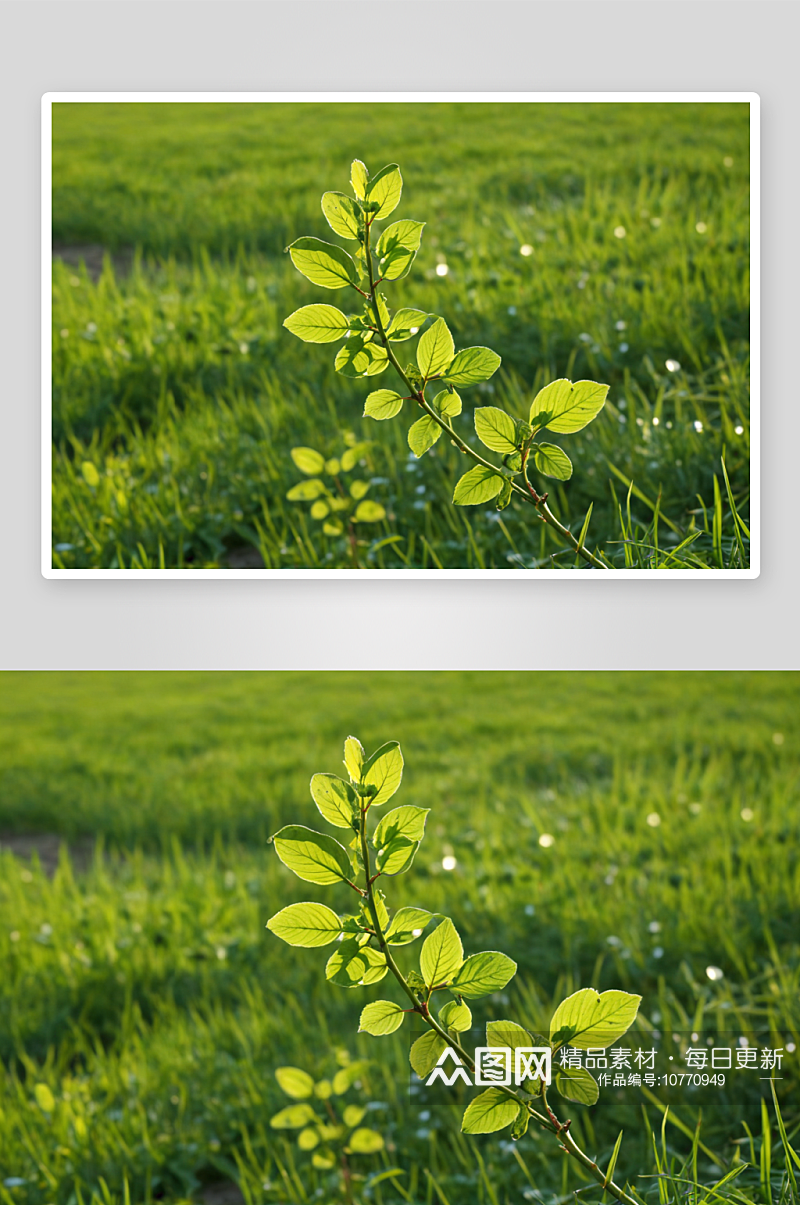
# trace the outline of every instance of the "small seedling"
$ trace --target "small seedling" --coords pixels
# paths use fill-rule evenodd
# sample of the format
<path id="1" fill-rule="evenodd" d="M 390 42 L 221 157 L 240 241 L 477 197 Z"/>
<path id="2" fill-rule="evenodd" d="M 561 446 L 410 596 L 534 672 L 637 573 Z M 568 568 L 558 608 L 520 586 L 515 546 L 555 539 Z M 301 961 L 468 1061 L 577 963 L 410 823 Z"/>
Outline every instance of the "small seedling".
<path id="1" fill-rule="evenodd" d="M 475 1061 L 459 1042 L 459 1034 L 472 1027 L 470 1003 L 503 990 L 517 972 L 516 963 L 502 951 L 481 951 L 466 955 L 454 921 L 415 904 L 401 906 L 392 912 L 379 883 L 410 870 L 424 836 L 429 809 L 407 805 L 395 807 L 374 823 L 374 816 L 400 788 L 404 763 L 398 742 L 388 742 L 367 758 L 359 740 L 349 736 L 343 749 L 347 780 L 329 773 L 315 773 L 310 782 L 311 795 L 324 821 L 348 834 L 347 844 L 299 823 L 285 826 L 271 839 L 279 859 L 302 880 L 321 885 L 345 884 L 356 894 L 356 910 L 342 916 L 317 900 L 290 904 L 270 919 L 266 927 L 290 945 L 308 947 L 338 944 L 326 965 L 326 979 L 348 989 L 378 983 L 391 973 L 402 993 L 402 1001 L 384 999 L 368 1003 L 361 1012 L 359 1030 L 378 1037 L 398 1031 L 410 1013 L 420 1018 L 429 1029 L 410 1047 L 411 1068 L 425 1079 L 449 1046 L 473 1073 Z M 548 1038 L 535 1036 L 513 1021 L 490 1021 L 486 1027 L 487 1047 L 549 1048 L 552 1060 L 562 1047 L 606 1049 L 629 1029 L 636 1017 L 641 997 L 625 992 L 582 989 L 563 1001 L 552 1016 Z M 637 1205 L 632 1196 L 612 1180 L 613 1165 L 604 1172 L 578 1145 L 570 1132 L 570 1121 L 557 1117 L 542 1079 L 525 1080 L 521 1087 L 492 1086 L 468 1103 L 461 1127 L 468 1134 L 486 1134 L 510 1128 L 512 1139 L 522 1138 L 530 1122 L 553 1135 L 559 1147 L 567 1152 L 611 1194 L 626 1205 Z M 587 1070 L 558 1070 L 553 1079 L 557 1092 L 568 1101 L 594 1105 L 599 1094 L 597 1083 Z M 430 932 L 421 945 L 418 967 L 403 969 L 398 961 L 399 948 L 415 943 L 427 928 Z"/>
<path id="2" fill-rule="evenodd" d="M 347 1051 L 337 1051 L 338 1068 L 331 1077 L 316 1080 L 306 1071 L 296 1067 L 284 1066 L 276 1069 L 275 1077 L 282 1090 L 294 1103 L 280 1110 L 270 1120 L 271 1129 L 297 1131 L 297 1144 L 301 1152 L 309 1156 L 312 1167 L 320 1171 L 339 1169 L 344 1197 L 348 1202 L 352 1201 L 352 1186 L 354 1175 L 350 1160 L 353 1155 L 368 1155 L 383 1151 L 385 1144 L 380 1131 L 363 1124 L 369 1102 L 365 1082 L 369 1064 L 367 1060 L 352 1060 Z M 355 1091 L 359 1092 L 362 1101 L 345 1103 L 341 1098 Z"/>
<path id="3" fill-rule="evenodd" d="M 601 412 L 610 386 L 591 381 L 556 380 L 545 386 L 534 398 L 526 421 L 516 419 L 497 407 L 477 407 L 474 413 L 475 432 L 486 448 L 502 456 L 502 464 L 494 464 L 469 445 L 452 424 L 463 408 L 459 391 L 489 380 L 500 365 L 501 357 L 490 348 L 479 346 L 458 350 L 444 318 L 405 306 L 392 314 L 380 285 L 406 277 L 420 248 L 424 222 L 404 218 L 385 227 L 373 243 L 376 225 L 395 211 L 402 194 L 402 177 L 397 164 L 387 165 L 372 178 L 362 161 L 354 160 L 351 170 L 353 197 L 335 191 L 322 194 L 322 210 L 334 234 L 357 245 L 352 255 L 338 246 L 313 237 L 300 237 L 287 249 L 296 268 L 313 283 L 330 290 L 353 289 L 363 301 L 360 311 L 348 314 L 329 304 L 305 305 L 284 320 L 283 326 L 305 342 L 328 343 L 343 341 L 334 361 L 337 372 L 352 378 L 373 378 L 392 366 L 401 382 L 402 392 L 382 387 L 366 397 L 364 416 L 377 420 L 393 419 L 408 401 L 424 411 L 408 430 L 409 447 L 420 458 L 445 433 L 458 449 L 476 463 L 456 483 L 452 501 L 457 505 L 480 505 L 493 501 L 500 511 L 515 497 L 533 506 L 539 519 L 551 525 L 587 563 L 601 570 L 613 567 L 584 546 L 589 514 L 577 537 L 558 520 L 530 479 L 531 465 L 539 475 L 564 481 L 572 477 L 572 462 L 560 446 L 537 439 L 542 430 L 566 435 L 581 430 Z M 420 334 L 415 361 L 401 365 L 398 345 Z"/>
<path id="4" fill-rule="evenodd" d="M 349 476 L 369 449 L 370 443 L 365 441 L 348 446 L 339 457 L 326 458 L 321 452 L 309 447 L 296 447 L 291 450 L 292 459 L 297 467 L 307 477 L 287 491 L 287 499 L 294 502 L 311 502 L 310 514 L 312 519 L 320 521 L 325 535 L 333 538 L 343 535 L 346 526 L 354 567 L 359 568 L 358 543 L 354 524 L 380 522 L 387 515 L 383 505 L 366 497 L 370 489 L 370 481 Z"/>

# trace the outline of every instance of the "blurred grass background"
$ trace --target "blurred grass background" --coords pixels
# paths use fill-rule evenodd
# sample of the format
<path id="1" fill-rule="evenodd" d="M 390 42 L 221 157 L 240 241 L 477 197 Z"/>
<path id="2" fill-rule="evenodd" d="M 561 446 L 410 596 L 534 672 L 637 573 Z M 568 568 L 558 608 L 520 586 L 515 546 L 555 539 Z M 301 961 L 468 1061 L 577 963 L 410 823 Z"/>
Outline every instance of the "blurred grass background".
<path id="1" fill-rule="evenodd" d="M 340 769 L 343 739 L 353 731 L 369 747 L 398 738 L 407 760 L 401 802 L 432 807 L 427 837 L 411 872 L 388 886 L 389 905 L 414 903 L 451 914 L 469 950 L 498 947 L 514 957 L 520 969 L 508 990 L 475 1006 L 475 1023 L 506 1015 L 541 1030 L 555 1002 L 579 986 L 618 987 L 644 995 L 631 1046 L 650 1048 L 693 1029 L 727 1047 L 749 1034 L 762 1046 L 789 1048 L 777 1087 L 791 1135 L 800 1127 L 796 1046 L 800 1034 L 799 691 L 796 673 L 2 674 L 0 680 L 0 1201 L 36 1205 L 123 1202 L 126 1181 L 133 1201 L 196 1199 L 214 1181 L 236 1182 L 252 1202 L 340 1200 L 335 1179 L 309 1170 L 267 1120 L 284 1101 L 272 1072 L 286 1063 L 327 1075 L 336 1048 L 374 1059 L 365 1086 L 390 1149 L 364 1159 L 363 1174 L 400 1165 L 410 1201 L 434 1205 L 429 1170 L 452 1205 L 494 1201 L 479 1178 L 474 1142 L 459 1137 L 456 1111 L 424 1117 L 408 1093 L 405 1037 L 374 1039 L 354 1033 L 365 1001 L 394 994 L 391 985 L 349 992 L 324 982 L 325 951 L 289 949 L 265 931 L 266 919 L 289 901 L 311 897 L 265 844 L 269 836 L 290 820 L 322 827 L 307 788 L 312 772 Z M 690 1129 L 702 1109 L 701 1139 L 716 1161 L 700 1153 L 699 1178 L 708 1184 L 751 1151 L 762 1147 L 759 1074 L 741 1073 L 722 1089 L 658 1093 Z M 531 1134 L 513 1149 L 503 1134 L 477 1143 L 501 1203 L 532 1200 L 558 1205 L 580 1186 L 543 1139 Z M 624 1176 L 654 1171 L 641 1104 L 658 1130 L 662 1116 L 637 1090 L 606 1091 L 593 1109 L 573 1108 L 574 1127 L 592 1154 L 607 1161 L 620 1127 L 626 1131 L 619 1165 Z M 758 1172 L 744 1171 L 731 1198 L 767 1204 Z M 389 1184 L 366 1191 L 359 1181 L 359 1200 L 400 1200 Z M 337 908 L 350 902 L 334 887 L 311 892 Z M 672 1125 L 666 1133 L 671 1155 L 691 1145 Z M 35 1096 L 36 1084 L 49 1086 L 55 1104 L 45 1111 Z M 300 1179 L 288 1188 L 278 1169 L 295 1161 Z M 788 1204 L 776 1169 L 771 1201 Z M 657 1201 L 657 1181 L 641 1180 L 638 1189 Z"/>
<path id="2" fill-rule="evenodd" d="M 492 382 L 466 394 L 462 430 L 471 432 L 473 406 L 492 402 L 526 416 L 531 392 L 558 375 L 610 382 L 610 401 L 593 426 L 566 441 L 577 471 L 566 487 L 550 481 L 551 502 L 564 522 L 578 525 L 593 502 L 591 536 L 615 563 L 625 564 L 619 509 L 633 478 L 632 533 L 644 544 L 661 543 L 660 565 L 687 532 L 701 531 L 690 551 L 698 566 L 736 564 L 734 532 L 719 463 L 723 448 L 737 506 L 747 518 L 749 487 L 749 112 L 744 104 L 60 104 L 53 105 L 53 313 L 53 564 L 66 567 L 216 567 L 250 547 L 271 567 L 346 566 L 345 542 L 329 537 L 284 495 L 297 478 L 288 450 L 298 444 L 339 452 L 343 433 L 376 441 L 366 460 L 374 497 L 388 508 L 387 520 L 363 532 L 365 567 L 532 567 L 559 553 L 558 540 L 513 505 L 505 513 L 451 507 L 452 486 L 462 468 L 455 448 L 438 446 L 417 463 L 406 447 L 407 418 L 380 425 L 360 417 L 368 385 L 336 375 L 330 348 L 305 346 L 280 326 L 288 312 L 325 296 L 296 273 L 283 249 L 300 234 L 331 236 L 318 204 L 323 190 L 347 188 L 350 160 L 360 156 L 373 169 L 397 160 L 406 181 L 398 216 L 427 221 L 422 248 L 409 278 L 386 288 L 392 302 L 444 314 L 459 345 L 486 344 L 501 352 L 504 367 Z M 715 544 L 709 518 L 716 478 L 721 489 L 724 537 Z M 651 524 L 659 495 L 662 516 L 659 542 Z"/>

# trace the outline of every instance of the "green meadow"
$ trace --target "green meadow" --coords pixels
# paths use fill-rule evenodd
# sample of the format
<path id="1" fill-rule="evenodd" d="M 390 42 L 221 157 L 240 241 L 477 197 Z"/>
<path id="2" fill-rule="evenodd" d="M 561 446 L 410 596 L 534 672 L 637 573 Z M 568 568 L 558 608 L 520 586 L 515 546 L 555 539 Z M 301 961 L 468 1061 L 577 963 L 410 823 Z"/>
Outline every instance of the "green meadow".
<path id="1" fill-rule="evenodd" d="M 308 888 L 282 866 L 267 840 L 286 822 L 325 828 L 308 794 L 312 772 L 340 772 L 343 740 L 354 732 L 368 748 L 399 739 L 406 761 L 399 802 L 432 808 L 425 841 L 410 872 L 387 886 L 389 907 L 413 903 L 452 916 L 468 950 L 503 949 L 519 966 L 507 989 L 474 1005 L 475 1026 L 507 1017 L 540 1032 L 560 999 L 580 987 L 621 988 L 644 998 L 627 1045 L 679 1055 L 685 1042 L 740 1048 L 743 1042 L 784 1051 L 781 1071 L 741 1071 L 714 1088 L 602 1088 L 597 1106 L 570 1105 L 573 1133 L 604 1168 L 623 1130 L 616 1175 L 646 1205 L 796 1205 L 800 1019 L 799 686 L 796 674 L 491 673 L 3 674 L 0 711 L 0 1197 L 2 1205 L 118 1205 L 189 1201 L 335 1205 L 347 1201 L 337 1169 L 314 1169 L 292 1133 L 269 1126 L 286 1102 L 273 1073 L 286 1064 L 329 1078 L 350 1060 L 370 1060 L 341 1100 L 362 1105 L 386 1144 L 379 1153 L 352 1155 L 352 1199 L 360 1205 L 511 1205 L 601 1201 L 602 1190 L 566 1164 L 548 1135 L 465 1137 L 455 1106 L 422 1107 L 409 1085 L 408 1034 L 377 1039 L 355 1032 L 364 1003 L 397 994 L 389 983 L 349 991 L 324 981 L 325 950 L 289 948 L 264 928 L 271 915 L 290 901 L 320 897 L 338 910 L 349 907 L 347 887 Z M 409 969 L 418 945 L 399 951 Z"/>
<path id="2" fill-rule="evenodd" d="M 357 527 L 359 563 L 363 568 L 572 568 L 575 559 L 557 535 L 520 506 L 455 508 L 450 501 L 464 458 L 444 440 L 418 461 L 408 449 L 406 415 L 382 424 L 362 417 L 365 394 L 394 375 L 355 381 L 334 373 L 332 348 L 300 343 L 281 323 L 302 304 L 341 299 L 313 286 L 294 269 L 284 248 L 302 234 L 335 240 L 319 207 L 324 190 L 347 190 L 350 161 L 359 156 L 374 172 L 389 161 L 401 164 L 405 191 L 395 215 L 427 222 L 411 275 L 386 287 L 392 308 L 408 305 L 445 317 L 459 346 L 489 345 L 503 357 L 494 379 L 465 393 L 459 431 L 471 439 L 474 406 L 493 404 L 526 418 L 532 394 L 556 376 L 609 383 L 609 401 L 594 424 L 565 441 L 576 470 L 567 484 L 541 479 L 557 517 L 577 533 L 592 506 L 588 542 L 617 567 L 739 568 L 749 564 L 749 113 L 744 104 L 59 104 L 53 107 L 53 566 L 68 568 L 340 567 L 352 564 L 345 538 L 326 535 L 305 504 L 285 498 L 298 479 L 290 448 L 310 445 L 329 457 L 365 440 L 360 473 L 386 517 Z"/>

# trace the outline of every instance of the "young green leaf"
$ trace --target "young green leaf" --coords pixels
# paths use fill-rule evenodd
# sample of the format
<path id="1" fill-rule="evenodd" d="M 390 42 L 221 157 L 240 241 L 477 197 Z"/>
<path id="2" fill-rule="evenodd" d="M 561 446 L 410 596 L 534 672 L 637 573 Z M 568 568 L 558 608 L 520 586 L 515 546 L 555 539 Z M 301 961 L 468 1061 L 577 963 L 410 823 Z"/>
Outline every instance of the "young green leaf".
<path id="1" fill-rule="evenodd" d="M 324 457 L 314 449 L 307 447 L 296 447 L 291 449 L 291 458 L 300 471 L 310 476 L 317 476 L 323 472 L 325 463 Z"/>
<path id="2" fill-rule="evenodd" d="M 342 929 L 342 925 L 337 915 L 325 905 L 314 902 L 303 902 L 289 905 L 273 916 L 267 923 L 266 927 L 277 936 L 290 945 L 310 948 L 329 944 L 337 939 Z"/>
<path id="3" fill-rule="evenodd" d="M 534 462 L 537 470 L 544 475 L 563 481 L 571 477 L 573 469 L 572 462 L 566 453 L 559 446 L 548 443 L 533 444 Z"/>
<path id="4" fill-rule="evenodd" d="M 462 413 L 462 402 L 458 393 L 454 391 L 444 390 L 435 396 L 431 404 L 436 411 L 443 416 L 450 417 L 454 417 Z"/>
<path id="5" fill-rule="evenodd" d="M 524 1136 L 527 1131 L 530 1117 L 528 1110 L 524 1105 L 519 1104 L 517 1116 L 512 1125 L 511 1132 L 511 1136 L 513 1140 L 517 1141 Z"/>
<path id="6" fill-rule="evenodd" d="M 513 1050 L 517 1047 L 527 1047 L 538 1044 L 533 1042 L 531 1034 L 521 1026 L 514 1022 L 502 1020 L 487 1022 L 486 1029 L 487 1046 L 506 1047 Z"/>
<path id="7" fill-rule="evenodd" d="M 402 192 L 402 177 L 397 164 L 388 164 L 368 183 L 366 200 L 378 206 L 374 214 L 375 219 L 382 220 L 389 216 L 397 206 L 400 200 Z"/>
<path id="8" fill-rule="evenodd" d="M 580 430 L 595 418 L 605 403 L 610 386 L 591 381 L 579 381 L 574 383 L 563 378 L 546 385 L 535 397 L 530 409 L 530 425 L 536 429 L 547 428 L 556 433 L 573 433 Z"/>
<path id="9" fill-rule="evenodd" d="M 351 880 L 352 868 L 346 850 L 333 838 L 300 825 L 289 825 L 281 829 L 273 839 L 276 852 L 283 863 L 301 879 L 318 884 L 329 884 Z"/>
<path id="10" fill-rule="evenodd" d="M 324 773 L 317 773 L 312 777 L 310 785 L 311 795 L 321 814 L 329 823 L 340 828 L 352 828 L 352 822 L 357 810 L 357 796 L 351 785 L 335 775 Z"/>
<path id="11" fill-rule="evenodd" d="M 439 1019 L 442 1025 L 457 1032 L 466 1032 L 472 1027 L 472 1015 L 468 1005 L 454 1000 L 446 1003 L 439 1013 Z"/>
<path id="12" fill-rule="evenodd" d="M 456 354 L 445 375 L 445 380 L 450 384 L 457 387 L 467 387 L 490 379 L 501 363 L 501 357 L 489 348 L 483 347 L 471 347 L 460 351 Z"/>
<path id="13" fill-rule="evenodd" d="M 349 254 L 339 247 L 311 236 L 298 238 L 289 248 L 289 254 L 296 268 L 314 284 L 333 290 L 358 284 L 358 271 L 355 263 Z"/>
<path id="14" fill-rule="evenodd" d="M 432 417 L 425 415 L 414 423 L 408 431 L 408 445 L 418 459 L 436 443 L 442 433 L 442 429 Z"/>
<path id="15" fill-rule="evenodd" d="M 452 989 L 468 999 L 476 999 L 503 989 L 517 971 L 517 964 L 505 954 L 493 951 L 487 951 L 472 955 L 466 959 L 452 982 Z"/>
<path id="16" fill-rule="evenodd" d="M 489 1088 L 471 1101 L 466 1110 L 462 1120 L 462 1132 L 472 1134 L 492 1133 L 505 1128 L 516 1120 L 519 1107 L 518 1102 L 498 1088 Z"/>
<path id="17" fill-rule="evenodd" d="M 385 744 L 372 754 L 364 766 L 361 779 L 366 786 L 375 788 L 376 792 L 370 798 L 371 805 L 378 806 L 385 804 L 394 794 L 400 786 L 403 770 L 403 756 L 398 742 L 392 741 Z"/>
<path id="18" fill-rule="evenodd" d="M 370 487 L 370 483 L 362 480 L 356 480 L 350 483 L 349 491 L 352 498 L 357 501 L 365 497 Z"/>
<path id="19" fill-rule="evenodd" d="M 370 1128 L 360 1127 L 351 1134 L 348 1145 L 349 1152 L 369 1154 L 384 1150 L 384 1140 L 380 1133 Z"/>
<path id="20" fill-rule="evenodd" d="M 322 520 L 329 514 L 330 508 L 327 502 L 322 500 L 318 500 L 313 503 L 310 511 L 311 517 L 316 520 Z"/>
<path id="21" fill-rule="evenodd" d="M 349 320 L 338 308 L 325 304 L 313 304 L 300 308 L 284 320 L 283 326 L 305 342 L 324 343 L 336 341 L 345 337 L 349 328 Z"/>
<path id="22" fill-rule="evenodd" d="M 341 469 L 346 472 L 351 471 L 359 461 L 369 450 L 372 445 L 372 441 L 361 441 L 346 449 L 341 458 Z"/>
<path id="23" fill-rule="evenodd" d="M 347 938 L 340 943 L 338 948 L 331 956 L 326 965 L 326 978 L 339 986 L 352 988 L 379 981 L 384 977 L 388 970 L 384 956 L 368 946 L 360 946 L 357 938 Z"/>
<path id="24" fill-rule="evenodd" d="M 358 238 L 359 228 L 363 226 L 363 215 L 359 206 L 347 195 L 339 192 L 331 191 L 323 194 L 321 204 L 322 210 L 329 224 L 335 233 L 344 238 L 354 240 Z"/>
<path id="25" fill-rule="evenodd" d="M 308 1102 L 286 1107 L 271 1118 L 270 1125 L 272 1129 L 300 1129 L 316 1119 L 313 1107 Z"/>
<path id="26" fill-rule="evenodd" d="M 498 495 L 503 488 L 504 478 L 501 474 L 481 465 L 477 465 L 462 476 L 456 485 L 453 497 L 454 504 L 461 505 L 476 505 L 490 500 Z"/>
<path id="27" fill-rule="evenodd" d="M 316 1129 L 310 1128 L 306 1128 L 299 1133 L 298 1138 L 298 1145 L 301 1150 L 312 1150 L 317 1147 L 320 1141 L 319 1135 Z"/>
<path id="28" fill-rule="evenodd" d="M 344 751 L 344 761 L 345 767 L 350 777 L 353 782 L 359 782 L 361 777 L 362 768 L 365 761 L 365 755 L 364 750 L 357 738 L 350 736 L 345 740 Z"/>
<path id="29" fill-rule="evenodd" d="M 423 229 L 426 223 L 403 219 L 392 224 L 383 231 L 376 244 L 376 253 L 379 258 L 383 258 L 399 248 L 413 252 L 419 250 Z"/>
<path id="30" fill-rule="evenodd" d="M 377 522 L 383 519 L 386 513 L 383 505 L 372 500 L 364 500 L 358 504 L 352 517 L 354 522 Z"/>
<path id="31" fill-rule="evenodd" d="M 416 256 L 420 244 L 422 228 L 425 224 L 408 220 L 403 220 L 392 225 L 385 230 L 378 241 L 376 252 L 379 258 L 379 271 L 382 278 L 388 280 L 398 280 L 407 274 Z"/>
<path id="32" fill-rule="evenodd" d="M 510 502 L 512 494 L 512 484 L 509 479 L 505 479 L 501 491 L 497 497 L 496 508 L 498 511 L 506 508 Z"/>
<path id="33" fill-rule="evenodd" d="M 411 308 L 402 308 L 396 312 L 386 332 L 390 340 L 398 342 L 406 340 L 416 335 L 428 316 L 426 312 Z"/>
<path id="34" fill-rule="evenodd" d="M 352 162 L 351 169 L 351 183 L 354 193 L 359 200 L 365 200 L 369 183 L 369 178 L 367 169 L 362 161 L 356 159 Z"/>
<path id="35" fill-rule="evenodd" d="M 452 335 L 443 318 L 438 318 L 421 337 L 417 349 L 417 364 L 422 375 L 426 380 L 444 373 L 452 361 L 454 354 L 454 343 Z"/>
<path id="36" fill-rule="evenodd" d="M 369 394 L 366 400 L 364 410 L 364 417 L 370 417 L 377 420 L 391 419 L 399 413 L 402 408 L 404 399 L 394 391 L 387 389 L 380 389 Z"/>
<path id="37" fill-rule="evenodd" d="M 443 1038 L 433 1030 L 429 1030 L 413 1043 L 410 1052 L 410 1063 L 413 1069 L 421 1079 L 425 1079 L 433 1069 L 446 1048 L 446 1044 Z"/>
<path id="38" fill-rule="evenodd" d="M 411 906 L 399 908 L 385 933 L 388 943 L 394 945 L 402 945 L 409 944 L 416 939 L 431 921 L 433 914 L 424 909 Z"/>
<path id="39" fill-rule="evenodd" d="M 457 931 L 450 918 L 445 918 L 427 938 L 423 944 L 420 955 L 420 970 L 427 987 L 439 986 L 450 982 L 456 976 L 463 961 L 463 947 Z"/>
<path id="40" fill-rule="evenodd" d="M 337 519 L 327 521 L 323 525 L 323 532 L 327 535 L 333 537 L 341 535 L 344 529 L 342 522 Z"/>
<path id="41" fill-rule="evenodd" d="M 342 1095 L 359 1080 L 362 1075 L 367 1071 L 369 1064 L 367 1060 L 356 1060 L 341 1068 L 335 1075 L 333 1079 L 333 1090 L 336 1095 Z"/>
<path id="42" fill-rule="evenodd" d="M 424 838 L 425 825 L 430 809 L 421 808 L 410 805 L 404 805 L 391 810 L 385 814 L 377 826 L 372 838 L 373 846 L 378 849 L 397 836 L 402 836 L 413 841 L 420 841 Z"/>
<path id="43" fill-rule="evenodd" d="M 568 1100 L 586 1105 L 592 1105 L 596 1103 L 599 1097 L 599 1088 L 597 1082 L 588 1070 L 584 1068 L 577 1068 L 571 1069 L 565 1068 L 557 1071 L 555 1078 L 555 1085 L 560 1094 Z"/>
<path id="44" fill-rule="evenodd" d="M 310 1097 L 314 1089 L 314 1082 L 312 1077 L 302 1069 L 288 1066 L 275 1068 L 275 1077 L 282 1090 L 292 1098 L 300 1100 Z"/>
<path id="45" fill-rule="evenodd" d="M 342 1117 L 345 1126 L 350 1127 L 354 1127 L 358 1126 L 366 1112 L 366 1107 L 351 1104 L 344 1109 Z"/>
<path id="46" fill-rule="evenodd" d="M 288 491 L 286 496 L 288 500 L 295 501 L 311 501 L 319 497 L 327 492 L 324 483 L 318 479 L 310 479 L 301 482 L 294 486 Z"/>
<path id="47" fill-rule="evenodd" d="M 475 410 L 474 417 L 474 422 L 476 433 L 485 446 L 494 451 L 504 454 L 513 453 L 516 449 L 516 423 L 506 412 L 496 407 L 480 407 Z"/>
<path id="48" fill-rule="evenodd" d="M 366 1032 L 374 1036 L 381 1036 L 391 1034 L 399 1028 L 405 1017 L 405 1010 L 393 1002 L 380 1000 L 369 1004 L 362 1011 L 359 1023 L 359 1032 Z"/>
<path id="49" fill-rule="evenodd" d="M 376 859 L 377 868 L 382 874 L 394 875 L 406 872 L 412 864 L 420 843 L 401 836 L 396 836 L 390 840 L 380 849 Z"/>
<path id="50" fill-rule="evenodd" d="M 626 1032 L 636 1017 L 641 1000 L 641 996 L 618 990 L 609 990 L 599 994 L 592 988 L 578 990 L 559 1005 L 551 1020 L 550 1034 L 552 1042 L 555 1035 L 566 1028 L 570 1030 L 569 1044 L 578 1049 L 587 1049 L 591 1047 L 606 1048 Z"/>
<path id="51" fill-rule="evenodd" d="M 342 375 L 352 378 L 377 375 L 385 370 L 389 365 L 388 355 L 384 347 L 371 341 L 367 341 L 360 335 L 352 334 L 338 352 L 334 362 L 335 369 Z"/>

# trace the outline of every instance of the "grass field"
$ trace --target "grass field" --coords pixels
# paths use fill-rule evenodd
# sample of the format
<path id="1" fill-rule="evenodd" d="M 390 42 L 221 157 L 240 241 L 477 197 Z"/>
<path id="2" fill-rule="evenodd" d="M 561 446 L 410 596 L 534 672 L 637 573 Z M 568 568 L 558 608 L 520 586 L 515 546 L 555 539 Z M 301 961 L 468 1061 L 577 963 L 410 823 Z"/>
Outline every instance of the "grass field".
<path id="1" fill-rule="evenodd" d="M 323 895 L 335 909 L 347 903 L 339 887 L 311 890 L 286 871 L 265 842 L 284 822 L 316 823 L 307 781 L 315 770 L 337 771 L 344 737 L 354 731 L 368 747 L 398 738 L 407 760 L 400 800 L 432 808 L 427 837 L 413 869 L 389 887 L 389 904 L 416 903 L 452 916 L 470 949 L 504 949 L 520 966 L 506 994 L 475 1004 L 475 1022 L 506 1015 L 540 1030 L 556 1002 L 577 986 L 618 987 L 644 996 L 630 1045 L 648 1047 L 692 1031 L 732 1047 L 743 1037 L 787 1051 L 777 1089 L 791 1143 L 798 1149 L 798 1043 L 800 1039 L 799 694 L 796 674 L 3 674 L 0 716 L 0 1203 L 58 1205 L 195 1200 L 216 1181 L 235 1182 L 248 1202 L 339 1202 L 337 1175 L 309 1170 L 308 1158 L 267 1123 L 285 1099 L 272 1076 L 276 1065 L 299 1065 L 319 1076 L 336 1070 L 336 1050 L 373 1059 L 361 1091 L 389 1145 L 382 1154 L 353 1157 L 359 1177 L 401 1167 L 397 1182 L 355 1179 L 357 1201 L 503 1205 L 526 1201 L 562 1205 L 583 1185 L 542 1137 L 465 1139 L 455 1109 L 422 1114 L 408 1091 L 407 1046 L 401 1034 L 378 1040 L 354 1033 L 365 1001 L 394 994 L 386 986 L 349 992 L 324 982 L 324 951 L 290 949 L 264 930 L 268 917 L 291 900 Z M 688 1179 L 712 1186 L 730 1169 L 739 1175 L 714 1193 L 650 1179 L 632 1179 L 647 1203 L 795 1205 L 764 1072 L 743 1073 L 721 1089 L 656 1093 L 672 1107 L 665 1133 L 668 1167 L 689 1158 Z M 654 1127 L 660 1159 L 662 1113 L 636 1089 L 606 1090 L 592 1109 L 573 1108 L 573 1130 L 605 1166 L 620 1128 L 625 1134 L 618 1169 L 624 1178 L 657 1172 L 645 1119 Z M 15 854 L 35 836 L 65 841 L 57 869 Z M 695 1176 L 689 1137 L 703 1111 Z M 765 1142 L 760 1097 L 770 1108 Z"/>
<path id="2" fill-rule="evenodd" d="M 381 424 L 361 417 L 367 385 L 334 373 L 330 348 L 304 345 L 280 325 L 297 306 L 329 298 L 296 273 L 283 249 L 300 234 L 331 235 L 318 204 L 323 190 L 347 188 L 350 160 L 359 155 L 373 169 L 397 160 L 405 178 L 398 216 L 427 221 L 422 247 L 410 276 L 390 287 L 390 301 L 445 315 L 459 345 L 489 344 L 504 358 L 496 378 L 466 394 L 460 431 L 471 434 L 473 406 L 494 402 L 522 417 L 531 393 L 558 375 L 609 382 L 609 401 L 595 424 L 567 441 L 577 472 L 565 486 L 549 481 L 551 506 L 576 531 L 593 504 L 589 541 L 620 567 L 741 567 L 749 557 L 746 533 L 731 517 L 732 500 L 747 523 L 749 495 L 749 117 L 745 104 L 446 105 L 56 104 L 53 108 L 53 236 L 59 250 L 53 277 L 53 564 L 58 567 L 225 567 L 232 552 L 255 547 L 268 567 L 336 567 L 350 563 L 344 539 L 325 536 L 303 506 L 284 497 L 297 478 L 290 447 L 308 444 L 334 456 L 345 436 L 376 441 L 364 458 L 373 497 L 387 508 L 385 521 L 360 528 L 362 567 L 572 567 L 557 536 L 514 503 L 504 512 L 450 505 L 462 458 L 443 441 L 418 462 L 409 451 L 403 419 Z M 109 252 L 100 279 L 79 265 L 86 247 Z M 726 489 L 720 460 L 724 452 L 731 489 Z"/>

